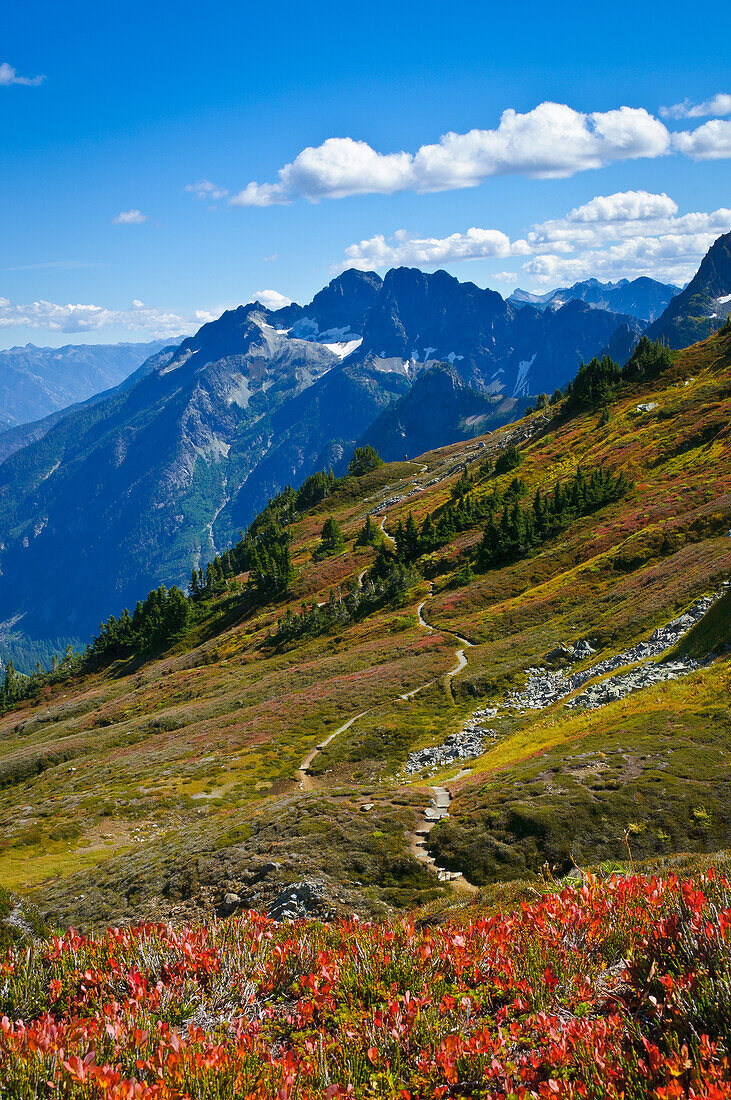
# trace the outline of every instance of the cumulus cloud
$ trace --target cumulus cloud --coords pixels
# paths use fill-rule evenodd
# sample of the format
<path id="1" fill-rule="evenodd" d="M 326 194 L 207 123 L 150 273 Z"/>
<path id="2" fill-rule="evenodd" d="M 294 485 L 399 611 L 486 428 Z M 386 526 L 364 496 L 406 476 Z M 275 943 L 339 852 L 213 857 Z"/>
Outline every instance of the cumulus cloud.
<path id="1" fill-rule="evenodd" d="M 344 267 L 357 267 L 363 269 L 408 265 L 429 267 L 462 260 L 507 257 L 528 250 L 523 241 L 512 244 L 508 236 L 499 230 L 473 227 L 462 233 L 456 233 L 444 238 L 432 238 L 410 237 L 405 230 L 397 231 L 390 240 L 381 234 L 351 245 L 346 250 Z"/>
<path id="2" fill-rule="evenodd" d="M 185 191 L 191 193 L 197 198 L 201 200 L 219 200 L 228 196 L 228 190 L 206 179 L 202 179 L 194 183 L 186 185 Z"/>
<path id="3" fill-rule="evenodd" d="M 665 193 L 660 194 L 643 191 L 616 192 L 608 196 L 597 196 L 585 204 L 572 210 L 565 219 L 565 223 L 609 223 L 630 220 L 643 220 L 671 216 L 677 213 L 677 204 Z"/>
<path id="4" fill-rule="evenodd" d="M 567 216 L 535 225 L 527 235 L 528 243 L 533 251 L 572 251 L 579 247 L 598 247 L 618 239 L 638 236 L 660 236 L 671 233 L 689 235 L 704 233 L 717 235 L 727 230 L 731 211 L 724 208 L 708 213 L 700 212 L 677 216 L 677 203 L 664 193 L 654 194 L 642 191 L 629 191 L 595 198 L 588 203 L 571 211 Z"/>
<path id="5" fill-rule="evenodd" d="M 121 212 L 112 219 L 113 224 L 118 225 L 129 225 L 142 224 L 148 220 L 148 215 L 142 213 L 139 209 L 134 208 L 129 210 Z"/>
<path id="6" fill-rule="evenodd" d="M 15 68 L 5 61 L 0 64 L 0 86 L 20 85 L 27 86 L 39 86 L 45 79 L 45 75 L 38 75 L 31 77 L 25 77 L 18 74 Z"/>
<path id="7" fill-rule="evenodd" d="M 599 250 L 581 251 L 570 256 L 550 254 L 536 256 L 523 265 L 523 276 L 535 284 L 546 286 L 565 285 L 591 276 L 607 280 L 645 276 L 681 285 L 693 275 L 702 257 L 716 238 L 716 233 L 668 234 L 659 238 L 641 237 L 631 238 Z"/>
<path id="8" fill-rule="evenodd" d="M 406 153 L 378 154 L 366 142 L 345 138 L 330 138 L 318 147 L 307 147 L 294 160 L 279 171 L 279 181 L 273 184 L 250 183 L 229 201 L 235 206 L 264 206 L 289 203 L 295 196 L 302 195 L 314 202 L 324 197 L 337 198 L 373 192 L 390 193 L 410 186 L 412 157 Z"/>
<path id="9" fill-rule="evenodd" d="M 262 305 L 271 310 L 276 310 L 292 304 L 292 299 L 275 290 L 269 289 L 256 291 L 249 300 L 251 302 L 258 302 Z"/>
<path id="10" fill-rule="evenodd" d="M 731 208 L 680 215 L 675 201 L 665 193 L 630 191 L 596 197 L 562 217 L 532 226 L 525 236 L 512 240 L 500 230 L 476 227 L 441 238 L 428 238 L 399 231 L 389 238 L 381 234 L 348 246 L 341 267 L 382 268 L 403 265 L 433 267 L 465 260 L 526 257 L 521 276 L 535 284 L 575 281 L 591 275 L 606 278 L 648 276 L 680 283 L 690 277 L 713 240 L 731 228 Z"/>
<path id="11" fill-rule="evenodd" d="M 0 297 L 0 329 L 20 327 L 73 334 L 94 332 L 110 328 L 120 328 L 129 332 L 140 331 L 152 337 L 164 338 L 176 336 L 199 327 L 194 321 L 171 311 L 160 310 L 135 299 L 128 310 L 115 310 L 93 304 L 59 304 L 40 299 L 27 304 L 14 303 L 9 299 Z"/>
<path id="12" fill-rule="evenodd" d="M 731 122 L 718 119 L 713 119 L 691 131 L 683 131 L 673 134 L 673 147 L 678 151 L 696 160 L 704 160 L 723 159 L 731 157 Z"/>
<path id="13" fill-rule="evenodd" d="M 277 180 L 270 183 L 251 182 L 228 201 L 235 206 L 265 206 L 288 203 L 301 196 L 313 202 L 323 199 L 371 193 L 387 194 L 407 189 L 426 192 L 472 187 L 495 175 L 521 174 L 534 178 L 564 177 L 618 160 L 662 156 L 670 151 L 671 137 L 663 123 L 643 108 L 622 107 L 605 112 L 582 113 L 564 104 L 545 102 L 522 114 L 511 108 L 503 112 L 497 129 L 474 129 L 466 133 L 447 132 L 434 144 L 423 145 L 414 153 L 405 152 L 379 153 L 365 142 L 348 137 L 330 138 L 318 146 L 304 149 L 278 172 Z"/>
<path id="14" fill-rule="evenodd" d="M 731 114 L 731 94 L 719 93 L 713 97 L 699 103 L 694 103 L 687 98 L 681 102 L 671 106 L 660 108 L 660 114 L 666 118 L 679 119 L 715 116 L 723 116 Z"/>

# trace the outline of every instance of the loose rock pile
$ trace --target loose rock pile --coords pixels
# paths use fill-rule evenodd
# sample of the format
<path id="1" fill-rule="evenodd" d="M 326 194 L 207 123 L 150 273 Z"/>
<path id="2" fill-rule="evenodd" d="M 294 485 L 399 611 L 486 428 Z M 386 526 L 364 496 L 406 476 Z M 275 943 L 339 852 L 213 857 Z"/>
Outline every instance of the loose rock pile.
<path id="1" fill-rule="evenodd" d="M 483 725 L 482 719 L 494 717 L 497 713 L 497 708 L 485 708 L 474 713 L 461 730 L 448 736 L 442 744 L 414 752 L 409 755 L 406 766 L 407 773 L 412 774 L 427 769 L 435 770 L 459 760 L 477 757 L 483 753 L 486 740 L 496 738 L 496 731 Z"/>
<path id="2" fill-rule="evenodd" d="M 698 662 L 693 660 L 681 661 L 677 660 L 646 665 L 616 676 L 590 687 L 566 703 L 566 707 L 594 709 L 621 698 L 634 691 L 662 682 L 675 679 L 699 667 Z"/>
<path id="3" fill-rule="evenodd" d="M 449 735 L 442 744 L 410 753 L 405 768 L 408 774 L 436 770 L 460 760 L 478 757 L 484 752 L 487 742 L 497 739 L 498 731 L 483 724 L 496 718 L 501 710 L 541 710 L 570 695 L 589 681 L 630 665 L 639 666 L 590 686 L 565 704 L 572 708 L 597 708 L 647 686 L 674 679 L 699 667 L 698 662 L 690 659 L 655 662 L 650 661 L 668 650 L 701 619 L 727 588 L 727 583 L 719 593 L 698 599 L 687 612 L 652 633 L 649 638 L 622 652 L 574 673 L 565 669 L 527 668 L 527 685 L 521 690 L 510 694 L 501 707 L 485 707 L 474 712 L 459 732 Z M 589 640 L 583 639 L 571 644 L 560 645 L 545 657 L 549 661 L 579 662 L 596 653 Z"/>
<path id="4" fill-rule="evenodd" d="M 714 602 L 723 594 L 723 590 L 710 597 L 703 597 L 695 602 L 689 610 L 666 625 L 655 630 L 650 637 L 625 651 L 580 671 L 569 673 L 562 670 L 553 671 L 540 668 L 527 668 L 528 682 L 523 689 L 508 696 L 505 706 L 512 709 L 542 709 L 567 696 L 590 680 L 625 666 L 647 661 L 667 651 L 693 626 L 702 618 Z M 598 706 L 614 700 L 642 687 L 689 672 L 698 667 L 697 662 L 686 660 L 646 666 L 631 671 L 602 684 L 593 686 L 567 705 L 573 706 Z M 583 640 L 575 646 L 561 646 L 547 657 L 554 660 L 565 657 L 576 661 L 595 651 Z"/>
<path id="5" fill-rule="evenodd" d="M 277 921 L 294 920 L 312 917 L 319 917 L 327 920 L 333 913 L 324 896 L 320 884 L 309 881 L 302 881 L 291 885 L 282 890 L 268 908 L 268 916 Z"/>

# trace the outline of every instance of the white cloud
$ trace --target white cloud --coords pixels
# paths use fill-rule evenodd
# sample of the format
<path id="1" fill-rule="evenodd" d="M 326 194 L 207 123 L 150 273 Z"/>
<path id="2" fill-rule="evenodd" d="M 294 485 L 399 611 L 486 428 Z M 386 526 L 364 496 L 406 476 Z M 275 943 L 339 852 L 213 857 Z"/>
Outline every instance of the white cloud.
<path id="1" fill-rule="evenodd" d="M 0 65 L 0 86 L 20 85 L 27 86 L 39 86 L 45 79 L 45 75 L 39 75 L 32 77 L 25 77 L 18 74 L 14 67 L 3 61 Z"/>
<path id="2" fill-rule="evenodd" d="M 536 256 L 523 265 L 523 275 L 535 285 L 547 286 L 566 285 L 591 276 L 604 280 L 645 276 L 678 284 L 686 282 L 695 272 L 702 257 L 716 238 L 717 234 L 708 233 L 693 235 L 679 235 L 669 234 L 656 238 L 637 236 L 599 250 L 581 251 L 571 256 L 550 254 Z"/>
<path id="3" fill-rule="evenodd" d="M 186 185 L 185 191 L 194 194 L 196 198 L 203 200 L 218 200 L 226 197 L 229 193 L 227 189 L 219 186 L 206 179 L 201 179 L 195 183 Z"/>
<path id="4" fill-rule="evenodd" d="M 398 231 L 389 241 L 381 234 L 349 246 L 346 250 L 344 267 L 358 267 L 364 269 L 408 265 L 429 267 L 456 261 L 496 257 L 502 258 L 525 251 L 525 242 L 511 243 L 507 235 L 498 230 L 472 227 L 463 233 L 456 233 L 444 238 L 431 238 L 409 237 L 405 230 Z"/>
<path id="5" fill-rule="evenodd" d="M 665 193 L 657 194 L 644 191 L 628 191 L 615 193 L 608 196 L 597 196 L 585 204 L 572 210 L 566 217 L 565 222 L 586 223 L 606 223 L 671 216 L 677 213 L 677 204 Z"/>
<path id="6" fill-rule="evenodd" d="M 712 116 L 723 116 L 731 114 L 731 95 L 724 93 L 720 93 L 700 103 L 694 103 L 687 98 L 680 103 L 667 107 L 661 107 L 659 112 L 663 117 L 676 119 L 693 118 Z"/>
<path id="7" fill-rule="evenodd" d="M 475 129 L 463 134 L 451 132 L 443 135 L 436 144 L 424 145 L 413 154 L 407 152 L 379 153 L 365 142 L 346 137 L 328 139 L 319 146 L 306 148 L 278 172 L 278 179 L 272 183 L 251 182 L 229 200 L 234 206 L 265 206 L 288 203 L 300 196 L 312 201 L 371 193 L 390 193 L 407 189 L 428 192 L 476 186 L 491 176 L 522 174 L 534 178 L 564 177 L 618 160 L 661 156 L 670 151 L 670 135 L 663 123 L 644 109 L 625 107 L 605 112 L 581 113 L 564 104 L 545 102 L 523 114 L 511 109 L 504 111 L 496 130 Z"/>
<path id="8" fill-rule="evenodd" d="M 173 337 L 187 331 L 192 331 L 199 326 L 190 318 L 185 318 L 176 313 L 147 306 L 137 298 L 133 301 L 130 310 L 115 310 L 92 304 L 59 304 L 40 299 L 27 304 L 17 304 L 6 298 L 0 298 L 0 329 L 20 327 L 67 333 L 83 333 L 94 332 L 110 328 L 144 332 L 151 337 Z"/>
<path id="9" fill-rule="evenodd" d="M 314 202 L 325 197 L 336 198 L 373 192 L 390 193 L 410 186 L 412 157 L 408 153 L 378 154 L 365 142 L 346 138 L 328 138 L 320 147 L 308 147 L 279 172 L 279 181 L 274 184 L 251 183 L 230 200 L 233 206 L 264 206 L 289 203 L 294 196 L 302 195 Z"/>
<path id="10" fill-rule="evenodd" d="M 680 283 L 691 277 L 712 241 L 731 228 L 731 209 L 721 208 L 712 212 L 693 212 L 679 216 L 676 202 L 665 193 L 656 194 L 643 191 L 630 191 L 598 196 L 563 217 L 532 226 L 526 237 L 512 240 L 499 230 L 475 228 L 437 239 L 410 235 L 402 229 L 389 238 L 381 234 L 348 246 L 341 267 L 376 268 L 404 265 L 431 267 L 467 260 L 524 256 L 530 257 L 522 267 L 522 278 L 537 285 L 571 282 L 593 275 L 604 278 L 648 276 Z"/>
<path id="11" fill-rule="evenodd" d="M 713 119 L 691 131 L 683 131 L 673 134 L 673 147 L 678 151 L 697 160 L 725 159 L 731 157 L 731 122 L 718 119 Z"/>
<path id="12" fill-rule="evenodd" d="M 125 225 L 142 224 L 148 220 L 148 215 L 142 213 L 139 209 L 134 208 L 129 210 L 121 212 L 112 219 L 114 225 Z"/>
<path id="13" fill-rule="evenodd" d="M 599 247 L 603 244 L 640 234 L 646 236 L 660 236 L 670 233 L 690 235 L 701 233 L 721 233 L 727 231 L 731 211 L 724 208 L 708 213 L 692 213 L 677 217 L 677 203 L 664 193 L 654 194 L 642 191 L 632 191 L 597 197 L 585 205 L 573 210 L 565 217 L 533 226 L 526 238 L 533 251 L 572 251 L 579 247 Z"/>
<path id="14" fill-rule="evenodd" d="M 262 305 L 271 310 L 276 310 L 292 304 L 292 299 L 275 290 L 269 289 L 256 291 L 249 300 L 251 302 L 258 302 Z"/>

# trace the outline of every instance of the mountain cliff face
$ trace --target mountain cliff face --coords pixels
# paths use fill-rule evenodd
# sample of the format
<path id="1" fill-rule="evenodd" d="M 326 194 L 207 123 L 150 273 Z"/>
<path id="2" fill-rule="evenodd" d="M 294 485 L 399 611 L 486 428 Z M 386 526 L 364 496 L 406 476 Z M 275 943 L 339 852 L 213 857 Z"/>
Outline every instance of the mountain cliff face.
<path id="1" fill-rule="evenodd" d="M 637 326 L 636 321 L 574 301 L 553 312 L 509 305 L 497 294 L 439 272 L 398 269 L 385 276 L 347 270 L 305 306 L 293 305 L 272 313 L 256 303 L 227 312 L 174 349 L 148 361 L 121 387 L 51 423 L 32 427 L 23 445 L 0 464 L 0 632 L 40 639 L 89 637 L 102 612 L 121 611 L 159 583 L 186 585 L 190 572 L 227 546 L 274 493 L 319 468 L 342 467 L 356 444 L 393 403 L 415 396 L 396 408 L 395 421 L 381 421 L 378 429 L 388 454 L 417 450 L 474 434 L 471 417 L 484 418 L 482 430 L 518 415 L 522 398 L 566 384 L 580 364 L 605 347 L 618 325 Z M 419 386 L 420 375 L 447 362 L 448 374 Z"/>
<path id="2" fill-rule="evenodd" d="M 680 288 L 671 284 L 665 284 L 647 277 L 640 277 L 631 281 L 624 279 L 614 283 L 603 283 L 593 278 L 579 282 L 568 288 L 559 288 L 541 295 L 517 289 L 508 299 L 510 303 L 519 306 L 529 304 L 541 309 L 555 309 L 572 300 L 578 299 L 603 310 L 628 315 L 647 322 L 653 321 L 665 310 L 672 298 L 680 292 Z"/>
<path id="3" fill-rule="evenodd" d="M 389 404 L 358 442 L 359 447 L 370 443 L 386 461 L 395 461 L 420 455 L 434 448 L 479 435 L 522 415 L 529 402 L 525 399 L 483 394 L 464 384 L 455 370 L 445 364 L 422 372 L 412 387 L 402 398 Z"/>
<path id="4" fill-rule="evenodd" d="M 721 327 L 731 310 L 731 231 L 716 240 L 703 260 L 697 273 L 685 289 L 673 299 L 659 319 L 647 329 L 647 334 L 653 339 L 662 339 L 671 349 L 680 349 L 706 337 Z"/>
<path id="5" fill-rule="evenodd" d="M 382 290 L 365 323 L 362 342 L 353 357 L 383 369 L 404 371 L 412 378 L 425 368 L 437 362 L 450 362 L 464 383 L 488 393 L 517 397 L 564 385 L 575 373 L 580 363 L 603 348 L 621 323 L 637 325 L 634 319 L 600 310 L 572 301 L 558 311 L 545 313 L 531 307 L 518 308 L 503 300 L 496 292 L 459 281 L 442 270 L 430 275 L 419 270 L 400 268 L 386 274 Z"/>
<path id="6" fill-rule="evenodd" d="M 124 343 L 108 345 L 70 345 L 59 348 L 41 348 L 30 345 L 0 351 L 0 428 L 10 428 L 43 418 L 56 411 L 85 400 L 97 393 L 118 385 L 146 360 L 165 345 L 165 341 L 159 340 L 146 343 Z"/>

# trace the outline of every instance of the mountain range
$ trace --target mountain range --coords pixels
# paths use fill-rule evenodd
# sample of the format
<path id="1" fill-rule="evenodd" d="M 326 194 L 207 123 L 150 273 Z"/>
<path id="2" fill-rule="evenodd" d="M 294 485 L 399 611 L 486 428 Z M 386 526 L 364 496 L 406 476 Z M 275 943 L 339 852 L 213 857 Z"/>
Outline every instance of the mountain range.
<path id="1" fill-rule="evenodd" d="M 633 280 L 622 279 L 617 282 L 603 283 L 593 278 L 575 283 L 571 287 L 555 289 L 544 294 L 538 294 L 518 289 L 507 300 L 518 306 L 529 304 L 541 309 L 558 309 L 570 300 L 580 300 L 601 309 L 623 314 L 628 314 L 646 322 L 652 322 L 661 315 L 681 288 L 643 276 Z"/>
<path id="2" fill-rule="evenodd" d="M 119 384 L 166 343 L 162 339 L 145 343 L 69 345 L 59 348 L 37 347 L 31 344 L 0 351 L 0 430 L 35 421 Z"/>
<path id="3" fill-rule="evenodd" d="M 257 302 L 229 311 L 174 348 L 162 349 L 121 386 L 49 423 L 31 426 L 28 441 L 0 464 L 0 649 L 28 665 L 36 643 L 48 646 L 87 638 L 103 613 L 128 607 L 158 583 L 186 585 L 190 573 L 230 543 L 275 493 L 320 468 L 342 471 L 358 442 L 372 442 L 386 457 L 395 458 L 494 428 L 522 414 L 531 395 L 551 392 L 571 380 L 581 362 L 609 349 L 625 360 L 645 325 L 635 317 L 606 310 L 577 298 L 549 309 L 506 301 L 498 294 L 446 274 L 400 268 L 384 276 L 352 269 L 341 274 L 304 306 L 293 304 L 273 312 Z"/>
<path id="4" fill-rule="evenodd" d="M 731 651 L 731 326 L 676 355 L 645 341 L 622 371 L 600 363 L 580 372 L 567 395 L 481 436 L 388 464 L 362 463 L 356 476 L 317 479 L 277 495 L 186 597 L 153 591 L 131 618 L 107 619 L 86 658 L 66 660 L 48 676 L 0 680 L 0 885 L 30 893 L 54 929 L 201 919 L 210 945 L 213 918 L 255 909 L 284 919 L 338 913 L 365 918 L 421 908 L 433 932 L 449 899 L 515 905 L 546 889 L 546 873 L 580 891 L 579 868 L 607 876 L 623 917 L 625 873 L 700 871 L 727 846 L 731 824 Z M 435 401 L 458 405 L 465 396 L 450 366 L 426 370 L 402 400 L 396 428 L 415 432 Z M 158 370 L 134 388 L 156 387 L 215 350 L 216 324 Z M 27 968 L 19 971 L 16 1019 L 26 1016 Z M 394 402 L 376 420 L 379 438 L 389 438 Z M 225 345 L 247 326 L 233 313 Z M 95 576 L 94 546 L 83 561 L 87 576 Z M 0 918 L 15 912 L 0 893 Z M 84 977 L 75 955 L 68 968 Z"/>

